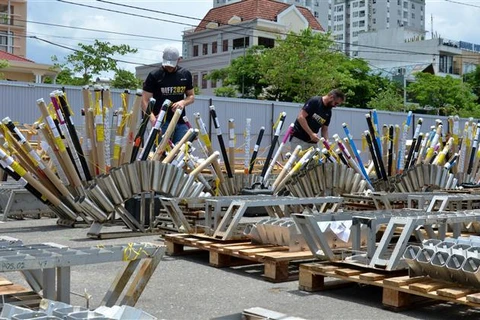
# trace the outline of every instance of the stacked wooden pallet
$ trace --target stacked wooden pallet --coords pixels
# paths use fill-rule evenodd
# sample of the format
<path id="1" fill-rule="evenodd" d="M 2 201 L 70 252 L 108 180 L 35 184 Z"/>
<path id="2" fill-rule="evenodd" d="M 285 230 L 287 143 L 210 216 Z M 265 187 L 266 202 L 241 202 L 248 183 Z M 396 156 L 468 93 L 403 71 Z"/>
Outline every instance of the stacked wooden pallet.
<path id="1" fill-rule="evenodd" d="M 20 285 L 12 283 L 12 282 L 0 276 L 0 311 L 5 303 L 28 308 L 33 308 L 38 307 L 41 300 L 41 296 L 34 292 Z"/>
<path id="2" fill-rule="evenodd" d="M 382 302 L 385 307 L 395 310 L 401 310 L 405 308 L 413 306 L 420 302 L 448 302 L 466 305 L 473 307 L 480 307 L 480 288 L 475 289 L 463 287 L 455 283 L 435 280 L 425 276 L 415 277 L 410 277 L 405 273 L 408 271 L 392 272 L 385 272 L 358 267 L 346 266 L 341 264 L 323 263 L 300 264 L 299 289 L 306 291 L 319 291 L 357 283 L 361 284 L 381 287 L 383 291 Z M 342 282 L 335 281 L 326 283 L 324 278 L 334 278 Z"/>
<path id="3" fill-rule="evenodd" d="M 166 234 L 165 239 L 168 255 L 178 255 L 186 253 L 185 247 L 190 247 L 209 252 L 209 262 L 211 266 L 218 267 L 227 267 L 239 265 L 254 264 L 263 264 L 264 268 L 264 272 L 263 276 L 266 280 L 274 282 L 280 282 L 298 279 L 298 268 L 294 268 L 300 262 L 314 259 L 311 251 L 305 251 L 289 252 L 289 247 L 259 244 L 255 244 L 250 241 L 222 241 L 198 234 L 193 235 L 185 234 Z"/>

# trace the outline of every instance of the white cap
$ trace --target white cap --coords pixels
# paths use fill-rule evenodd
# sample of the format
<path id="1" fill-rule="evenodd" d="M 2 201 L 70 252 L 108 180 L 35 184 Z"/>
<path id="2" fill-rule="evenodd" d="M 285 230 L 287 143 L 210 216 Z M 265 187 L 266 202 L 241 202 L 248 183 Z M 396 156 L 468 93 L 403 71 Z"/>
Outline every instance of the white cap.
<path id="1" fill-rule="evenodd" d="M 176 67 L 179 57 L 180 57 L 179 52 L 175 47 L 168 47 L 164 49 L 163 54 L 163 59 L 162 66 L 165 66 Z"/>

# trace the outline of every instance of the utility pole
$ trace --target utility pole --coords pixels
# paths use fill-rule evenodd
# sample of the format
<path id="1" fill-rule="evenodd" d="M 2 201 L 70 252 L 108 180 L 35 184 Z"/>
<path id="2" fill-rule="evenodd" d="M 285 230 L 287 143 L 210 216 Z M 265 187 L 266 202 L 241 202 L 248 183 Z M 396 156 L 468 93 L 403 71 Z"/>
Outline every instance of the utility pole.
<path id="1" fill-rule="evenodd" d="M 7 7 L 7 52 L 13 54 L 13 50 L 11 32 L 10 26 L 11 22 L 11 2 L 12 1 L 8 0 Z"/>

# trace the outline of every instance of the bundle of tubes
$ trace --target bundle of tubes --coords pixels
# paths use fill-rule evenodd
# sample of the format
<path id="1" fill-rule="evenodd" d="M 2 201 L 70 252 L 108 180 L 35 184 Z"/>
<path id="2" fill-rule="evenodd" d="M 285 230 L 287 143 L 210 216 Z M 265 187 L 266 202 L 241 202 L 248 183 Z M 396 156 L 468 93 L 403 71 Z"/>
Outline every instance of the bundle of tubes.
<path id="1" fill-rule="evenodd" d="M 342 125 L 345 135 L 343 139 L 337 134 L 332 136 L 332 142 L 321 138 L 317 147 L 305 151 L 298 147 L 291 153 L 291 157 L 284 166 L 282 171 L 270 186 L 276 195 L 286 189 L 295 196 L 337 195 L 342 193 L 354 193 L 366 191 L 409 192 L 456 189 L 462 186 L 477 186 L 480 182 L 480 151 L 478 147 L 480 132 L 479 123 L 470 118 L 465 123 L 461 132 L 460 120 L 458 116 L 450 116 L 445 127 L 441 120 L 437 120 L 427 133 L 422 132 L 423 119 L 419 118 L 412 129 L 412 112 L 408 113 L 405 122 L 401 125 L 384 125 L 380 128 L 376 109 L 365 115 L 367 126 L 361 137 L 367 150 L 363 159 L 346 122 Z M 413 136 L 409 133 L 413 128 Z"/>
<path id="2" fill-rule="evenodd" d="M 430 128 L 428 133 L 422 133 L 423 118 L 419 118 L 413 129 L 413 136 L 410 144 L 407 144 L 409 134 L 412 124 L 413 112 L 408 112 L 406 120 L 401 127 L 397 125 L 383 125 L 381 132 L 378 123 L 377 112 L 373 109 L 366 117 L 368 129 L 364 132 L 363 137 L 368 145 L 370 165 L 366 167 L 365 178 L 370 179 L 375 190 L 403 192 L 426 191 L 437 189 L 454 189 L 463 184 L 478 184 L 480 180 L 479 163 L 480 157 L 478 146 L 479 133 L 478 123 L 469 118 L 465 123 L 463 133 L 460 130 L 459 116 L 452 116 L 448 118 L 446 129 L 441 120 L 436 120 L 436 124 Z M 349 136 L 347 124 L 343 124 L 345 131 Z M 359 160 L 358 165 L 365 168 Z"/>
<path id="3" fill-rule="evenodd" d="M 171 102 L 166 100 L 150 132 L 146 132 L 149 115 L 147 111 L 140 120 L 142 92 L 137 90 L 132 107 L 129 111 L 130 92 L 121 93 L 122 107 L 112 113 L 113 106 L 110 89 L 95 86 L 92 93 L 88 87 L 83 88 L 85 122 L 83 136 L 78 133 L 73 121 L 73 114 L 65 92 L 58 90 L 51 92 L 49 102 L 38 98 L 37 104 L 42 116 L 35 124 L 44 154 L 48 155 L 48 161 L 37 152 L 18 129 L 10 118 L 4 118 L 0 133 L 4 143 L 0 148 L 0 167 L 14 179 L 22 182 L 26 189 L 57 213 L 60 224 L 73 224 L 80 219 L 88 223 L 105 221 L 115 214 L 120 215 L 127 225 L 137 228 L 135 223 L 120 206 L 136 193 L 153 191 L 174 197 L 183 197 L 221 195 L 233 195 L 239 193 L 243 188 L 267 181 L 285 143 L 285 138 L 274 156 L 274 151 L 286 114 L 281 113 L 275 127 L 275 135 L 266 160 L 260 169 L 257 159 L 260 145 L 265 127 L 261 128 L 253 151 L 250 155 L 251 119 L 247 119 L 245 137 L 245 158 L 243 170 L 235 171 L 235 141 L 234 120 L 230 118 L 227 151 L 214 106 L 210 106 L 210 113 L 216 130 L 221 152 L 213 150 L 204 122 L 198 113 L 194 115 L 197 129 L 192 128 L 186 116 L 185 121 L 190 128 L 183 138 L 175 145 L 171 143 L 170 138 L 181 115 L 181 110 L 176 111 L 165 133 L 160 130 Z M 204 154 L 204 158 L 193 156 L 194 149 Z M 220 162 L 220 156 L 223 156 L 224 174 Z M 156 103 L 151 98 L 148 110 Z M 261 175 L 254 174 L 261 169 Z"/>
<path id="4" fill-rule="evenodd" d="M 415 245 L 411 245 L 407 247 L 403 256 L 409 267 L 411 277 L 425 275 L 432 278 L 455 283 L 459 283 L 468 287 L 480 288 L 480 238 L 473 236 L 468 238 L 459 237 L 458 239 L 448 238 L 443 241 L 435 239 L 430 239 L 423 242 L 421 246 Z"/>

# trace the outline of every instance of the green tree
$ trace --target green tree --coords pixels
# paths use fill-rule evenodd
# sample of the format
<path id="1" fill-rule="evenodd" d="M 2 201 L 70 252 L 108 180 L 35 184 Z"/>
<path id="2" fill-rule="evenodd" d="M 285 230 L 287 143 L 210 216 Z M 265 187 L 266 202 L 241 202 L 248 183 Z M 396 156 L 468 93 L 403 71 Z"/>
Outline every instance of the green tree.
<path id="1" fill-rule="evenodd" d="M 68 85 L 81 86 L 87 84 L 82 77 L 76 77 L 71 69 L 65 66 L 60 65 L 59 63 L 55 63 L 53 67 L 50 69 L 58 68 L 56 69 L 61 71 L 57 74 L 56 80 L 56 84 L 64 85 Z M 52 84 L 53 83 L 53 79 L 51 77 L 47 77 L 44 79 L 44 83 Z M 52 56 L 52 61 L 58 61 L 56 57 Z"/>
<path id="2" fill-rule="evenodd" d="M 377 73 L 373 73 L 365 60 L 356 58 L 354 59 L 344 59 L 338 67 L 341 75 L 338 87 L 342 89 L 347 96 L 344 107 L 367 108 L 368 102 L 370 101 L 380 93 L 388 89 L 393 89 L 393 82 Z"/>
<path id="3" fill-rule="evenodd" d="M 463 83 L 461 79 L 456 79 L 450 76 L 443 77 L 437 76 L 427 73 L 417 73 L 415 76 L 416 81 L 407 85 L 407 91 L 413 95 L 415 101 L 419 103 L 421 107 L 429 106 L 435 108 L 439 114 L 453 114 L 460 113 L 461 110 L 468 111 L 468 110 L 472 111 L 478 108 L 478 106 L 475 102 L 477 97 L 472 92 L 470 85 Z"/>
<path id="4" fill-rule="evenodd" d="M 0 69 L 3 69 L 8 67 L 9 65 L 8 61 L 6 60 L 0 60 Z M 3 79 L 4 78 L 4 74 L 0 72 L 0 79 Z"/>
<path id="5" fill-rule="evenodd" d="M 392 84 L 392 85 L 382 90 L 378 91 L 376 95 L 368 102 L 367 106 L 372 109 L 394 111 L 404 111 L 403 97 L 399 92 L 397 87 Z"/>
<path id="6" fill-rule="evenodd" d="M 137 49 L 132 48 L 128 45 L 112 45 L 108 42 L 101 42 L 96 39 L 93 45 L 87 45 L 80 43 L 78 45 L 81 49 L 71 54 L 66 57 L 66 62 L 62 64 L 58 64 L 58 60 L 55 56 L 51 58 L 56 65 L 62 69 L 67 68 L 74 73 L 81 73 L 83 80 L 83 84 L 89 84 L 92 79 L 93 75 L 98 75 L 102 72 L 109 71 L 118 71 L 117 60 L 112 56 L 117 55 L 125 55 L 129 53 L 136 53 Z"/>
<path id="7" fill-rule="evenodd" d="M 226 87 L 221 87 L 214 90 L 214 92 L 215 96 L 224 97 L 230 97 L 232 98 L 237 97 L 237 91 L 234 87 L 230 86 L 224 86 Z"/>
<path id="8" fill-rule="evenodd" d="M 340 83 L 345 82 L 344 76 L 339 67 L 346 58 L 343 54 L 332 50 L 333 44 L 329 34 L 314 33 L 311 29 L 305 29 L 299 34 L 289 33 L 284 40 L 278 41 L 279 44 L 273 48 L 264 51 L 260 72 L 264 75 L 265 83 L 269 84 L 269 98 L 278 99 L 282 101 L 288 101 L 303 102 L 311 96 L 326 93 L 331 89 L 337 87 Z"/>
<path id="9" fill-rule="evenodd" d="M 111 85 L 113 88 L 128 89 L 132 89 L 142 88 L 143 84 L 142 80 L 135 77 L 135 74 L 127 70 L 122 69 L 118 69 L 112 81 L 111 80 Z"/>
<path id="10" fill-rule="evenodd" d="M 480 105 L 480 66 L 478 65 L 477 65 L 475 70 L 464 75 L 464 79 L 466 83 L 467 83 L 471 86 L 472 90 L 473 93 L 477 96 L 476 103 Z"/>
<path id="11" fill-rule="evenodd" d="M 228 91 L 228 96 L 232 96 L 232 88 L 246 98 L 258 98 L 261 94 L 265 85 L 265 83 L 260 68 L 263 47 L 255 46 L 247 49 L 244 56 L 238 57 L 231 62 L 230 66 L 220 69 L 212 71 L 208 76 L 209 80 L 216 81 L 221 80 L 223 84 L 227 89 L 223 90 L 214 90 L 223 96 Z"/>

